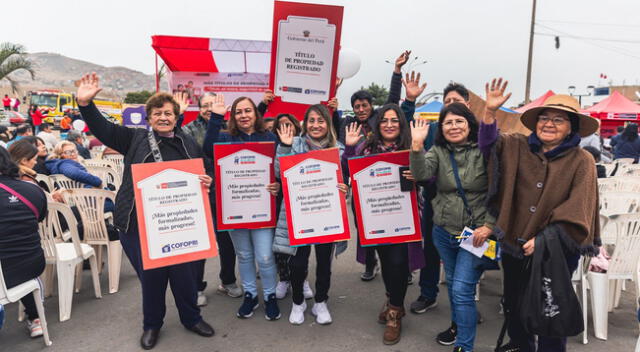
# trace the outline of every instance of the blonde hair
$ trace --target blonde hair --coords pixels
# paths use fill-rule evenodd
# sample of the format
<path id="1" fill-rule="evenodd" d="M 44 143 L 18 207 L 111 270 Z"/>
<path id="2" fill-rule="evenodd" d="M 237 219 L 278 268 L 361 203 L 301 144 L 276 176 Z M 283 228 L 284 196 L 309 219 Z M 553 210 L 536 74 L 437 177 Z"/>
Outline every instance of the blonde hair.
<path id="1" fill-rule="evenodd" d="M 77 152 L 77 148 L 76 146 L 73 142 L 64 140 L 60 142 L 54 147 L 53 152 L 54 153 L 49 156 L 49 159 L 62 159 L 63 151 L 64 147 L 67 146 L 73 146 L 76 150 Z"/>

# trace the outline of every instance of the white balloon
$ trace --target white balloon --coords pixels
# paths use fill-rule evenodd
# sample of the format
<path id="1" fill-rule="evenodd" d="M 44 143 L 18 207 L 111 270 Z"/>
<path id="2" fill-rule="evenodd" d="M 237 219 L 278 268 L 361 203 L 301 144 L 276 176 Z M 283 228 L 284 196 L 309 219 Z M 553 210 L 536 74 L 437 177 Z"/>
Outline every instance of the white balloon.
<path id="1" fill-rule="evenodd" d="M 353 77 L 359 70 L 361 65 L 361 61 L 360 56 L 355 50 L 348 48 L 341 48 L 339 55 L 339 59 L 337 71 L 337 77 L 341 78 L 346 79 Z"/>
<path id="2" fill-rule="evenodd" d="M 74 130 L 82 131 L 85 129 L 86 125 L 84 121 L 79 119 L 77 120 L 75 120 L 72 124 Z"/>

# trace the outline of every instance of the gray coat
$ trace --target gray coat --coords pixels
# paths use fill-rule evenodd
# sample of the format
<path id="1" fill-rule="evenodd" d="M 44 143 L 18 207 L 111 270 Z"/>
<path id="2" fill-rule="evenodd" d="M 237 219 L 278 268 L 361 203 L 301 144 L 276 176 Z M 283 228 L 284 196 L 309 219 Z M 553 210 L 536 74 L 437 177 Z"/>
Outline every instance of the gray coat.
<path id="1" fill-rule="evenodd" d="M 273 244 L 273 252 L 282 253 L 291 255 L 295 255 L 297 248 L 290 246 L 289 239 L 287 218 L 284 204 L 281 208 L 276 227 Z M 280 164 L 279 159 L 281 156 L 285 156 L 293 154 L 302 154 L 310 151 L 310 150 L 304 138 L 298 137 L 295 136 L 291 147 L 280 144 L 277 148 L 274 166 L 276 177 L 279 177 L 280 173 Z M 335 250 L 336 256 L 347 250 L 347 241 L 343 241 L 335 243 Z M 341 158 L 344 151 L 344 145 L 338 141 L 336 147 L 339 147 L 340 156 Z"/>

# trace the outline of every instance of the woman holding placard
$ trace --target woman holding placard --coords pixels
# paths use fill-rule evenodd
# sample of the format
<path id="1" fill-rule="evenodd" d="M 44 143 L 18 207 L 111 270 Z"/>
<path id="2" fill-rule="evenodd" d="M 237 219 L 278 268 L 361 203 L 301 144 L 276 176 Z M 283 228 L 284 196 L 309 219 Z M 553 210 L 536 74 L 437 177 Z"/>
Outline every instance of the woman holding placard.
<path id="1" fill-rule="evenodd" d="M 81 78 L 76 97 L 79 108 L 83 118 L 92 133 L 107 146 L 124 155 L 124 170 L 122 184 L 117 194 L 114 215 L 114 224 L 120 231 L 120 239 L 123 248 L 138 276 L 142 286 L 143 324 L 144 331 L 140 340 L 141 347 L 148 350 L 156 345 L 166 310 L 165 296 L 168 283 L 173 294 L 182 324 L 188 329 L 202 336 L 209 337 L 214 335 L 214 329 L 203 320 L 197 302 L 197 280 L 195 274 L 195 262 L 190 262 L 146 270 L 143 267 L 139 233 L 133 191 L 132 164 L 157 162 L 198 158 L 202 156 L 200 148 L 194 140 L 176 128 L 177 118 L 179 114 L 179 105 L 169 93 L 156 93 L 147 101 L 145 109 L 151 130 L 125 127 L 113 124 L 104 118 L 92 100 L 101 91 L 98 76 L 94 73 L 85 75 Z M 199 175 L 200 180 L 207 189 L 213 180 L 208 175 Z"/>
<path id="2" fill-rule="evenodd" d="M 317 104 L 310 107 L 305 114 L 301 137 L 294 136 L 294 128 L 290 125 L 282 125 L 278 132 L 280 142 L 276 154 L 275 171 L 278 175 L 280 171 L 279 157 L 292 154 L 302 154 L 310 151 L 338 147 L 341 155 L 345 147 L 337 139 L 332 124 L 332 118 L 327 108 L 323 105 Z M 293 304 L 289 319 L 291 324 L 298 325 L 304 323 L 304 313 L 306 309 L 303 287 L 308 273 L 309 259 L 312 246 L 291 247 L 289 241 L 286 208 L 282 206 L 276 229 L 276 234 L 273 245 L 275 251 L 292 255 L 289 261 Z M 316 316 L 316 323 L 321 324 L 330 324 L 332 320 L 327 304 L 331 275 L 331 264 L 334 247 L 336 256 L 346 250 L 347 242 L 339 242 L 339 243 L 314 244 L 316 257 L 316 284 L 315 303 L 312 309 L 312 314 Z M 347 184 L 337 184 L 341 192 L 347 193 Z"/>
<path id="3" fill-rule="evenodd" d="M 387 299 L 377 320 L 386 326 L 383 338 L 383 343 L 389 345 L 399 342 L 401 335 L 401 319 L 405 315 L 404 304 L 408 283 L 408 277 L 410 270 L 416 270 L 423 267 L 424 263 L 421 242 L 411 243 L 405 243 L 380 245 L 373 247 L 378 253 L 380 260 Z M 345 140 L 345 151 L 342 157 L 342 164 L 346 170 L 348 158 L 359 156 L 366 156 L 403 150 L 408 150 L 411 144 L 411 136 L 408 122 L 399 106 L 395 104 L 386 104 L 379 109 L 374 118 L 376 128 L 364 143 L 360 143 L 362 126 L 355 123 L 347 126 Z M 413 181 L 410 170 L 405 170 L 403 176 Z M 409 248 L 417 245 L 416 250 L 409 251 Z M 362 246 L 357 249 L 363 251 Z"/>
<path id="4" fill-rule="evenodd" d="M 260 229 L 238 229 L 230 231 L 231 238 L 238 258 L 238 265 L 245 294 L 243 303 L 236 314 L 240 318 L 248 318 L 252 316 L 254 311 L 259 305 L 257 286 L 256 261 L 262 282 L 265 305 L 265 319 L 270 320 L 277 320 L 281 316 L 275 293 L 277 281 L 277 273 L 274 253 L 272 247 L 274 232 L 273 228 L 262 228 Z M 255 104 L 250 98 L 244 97 L 237 98 L 232 104 L 227 131 L 221 131 L 224 123 L 224 115 L 227 109 L 223 95 L 219 94 L 214 98 L 211 116 L 203 145 L 203 149 L 206 154 L 213 158 L 213 147 L 214 143 L 243 142 L 276 142 L 276 136 L 264 128 L 262 119 Z M 275 197 L 279 191 L 281 185 L 276 182 L 268 185 L 267 190 Z"/>
<path id="5" fill-rule="evenodd" d="M 446 107 L 440 112 L 438 128 L 434 147 L 424 154 L 424 141 L 428 134 L 428 121 L 420 119 L 412 122 L 411 128 L 412 140 L 410 158 L 410 168 L 414 178 L 420 182 L 436 176 L 437 194 L 433 201 L 434 217 L 433 241 L 444 263 L 451 310 L 451 327 L 437 335 L 437 341 L 445 346 L 455 344 L 455 351 L 472 351 L 476 331 L 477 311 L 475 304 L 475 287 L 485 268 L 497 268 L 496 263 L 483 256 L 481 258 L 462 248 L 466 241 L 472 241 L 473 247 L 481 247 L 492 233 L 495 218 L 489 214 L 485 205 L 488 186 L 488 180 L 484 158 L 478 146 L 478 123 L 472 112 L 463 104 L 455 103 Z"/>

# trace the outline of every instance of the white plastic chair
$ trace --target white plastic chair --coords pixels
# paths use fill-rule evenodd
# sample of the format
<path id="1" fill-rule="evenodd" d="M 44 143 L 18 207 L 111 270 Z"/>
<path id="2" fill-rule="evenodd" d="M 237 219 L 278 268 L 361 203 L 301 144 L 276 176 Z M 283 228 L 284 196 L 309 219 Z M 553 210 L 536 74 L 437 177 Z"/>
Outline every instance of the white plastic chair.
<path id="1" fill-rule="evenodd" d="M 88 172 L 96 176 L 102 180 L 106 184 L 111 184 L 115 186 L 115 192 L 117 192 L 121 184 L 121 178 L 119 173 L 115 169 L 108 167 L 95 166 L 91 166 L 87 165 L 86 167 Z"/>
<path id="2" fill-rule="evenodd" d="M 115 199 L 115 193 L 111 191 L 96 189 L 76 189 L 64 193 L 65 202 L 70 205 L 75 205 L 78 209 L 80 213 L 84 232 L 84 237 L 83 242 L 96 247 L 97 257 L 100 272 L 102 268 L 102 246 L 107 247 L 109 279 L 109 293 L 114 293 L 118 291 L 122 256 L 122 248 L 119 240 L 113 241 L 109 241 L 107 229 L 105 222 L 105 213 L 104 206 L 105 200 L 110 199 L 113 203 Z"/>
<path id="3" fill-rule="evenodd" d="M 71 179 L 61 174 L 53 174 L 49 176 L 52 181 L 56 187 L 56 189 L 79 189 L 84 187 L 84 184 L 80 182 Z"/>
<path id="4" fill-rule="evenodd" d="M 103 158 L 105 160 L 111 161 L 115 164 L 116 168 L 120 174 L 121 175 L 122 175 L 124 167 L 124 156 L 120 154 L 110 154 L 108 155 L 104 155 Z"/>
<path id="5" fill-rule="evenodd" d="M 114 162 L 104 159 L 85 159 L 82 163 L 86 166 L 84 167 L 94 166 L 103 167 L 107 167 L 111 168 L 115 170 L 116 166 Z"/>
<path id="6" fill-rule="evenodd" d="M 43 331 L 44 342 L 46 346 L 51 346 L 52 342 L 49 337 L 44 307 L 42 301 L 40 284 L 38 279 L 32 279 L 25 282 L 10 289 L 7 289 L 2 271 L 1 263 L 0 265 L 0 304 L 5 305 L 19 301 L 20 299 L 29 294 L 33 294 L 42 329 Z"/>
<path id="7" fill-rule="evenodd" d="M 588 343 L 588 318 L 587 290 L 588 286 L 587 279 L 587 273 L 589 265 L 590 258 L 583 256 L 579 259 L 578 267 L 574 273 L 572 279 L 572 284 L 574 289 L 578 295 L 582 307 L 583 315 L 583 323 L 584 327 L 583 336 L 583 345 Z M 580 292 L 577 290 L 580 289 Z"/>
<path id="8" fill-rule="evenodd" d="M 618 214 L 634 213 L 638 211 L 640 203 L 640 193 L 631 192 L 609 191 L 600 194 L 600 214 L 607 216 Z"/>
<path id="9" fill-rule="evenodd" d="M 90 154 L 92 159 L 102 159 L 102 154 L 105 148 L 104 146 L 98 146 L 90 149 Z"/>
<path id="10" fill-rule="evenodd" d="M 48 207 L 49 212 L 44 225 L 45 231 L 41 231 L 41 240 L 44 251 L 47 264 L 55 264 L 57 273 L 58 281 L 59 311 L 60 321 L 66 321 L 70 318 L 74 288 L 74 280 L 76 283 L 76 292 L 79 292 L 80 279 L 74 277 L 82 274 L 82 264 L 84 260 L 89 259 L 93 281 L 94 290 L 96 298 L 102 298 L 99 279 L 98 266 L 94 249 L 90 245 L 80 242 L 79 236 L 77 230 L 77 221 L 69 206 L 63 203 L 49 202 Z M 71 242 L 61 242 L 54 237 L 55 232 L 54 228 L 60 229 L 60 215 L 68 224 L 71 236 Z"/>
<path id="11" fill-rule="evenodd" d="M 621 280 L 633 280 L 636 284 L 636 302 L 640 296 L 640 283 L 638 279 L 638 259 L 640 255 L 640 213 L 616 215 L 610 217 L 609 228 L 616 233 L 615 249 L 609 262 L 607 273 L 588 272 L 587 277 L 591 291 L 592 313 L 595 337 L 606 340 L 608 329 L 608 313 L 615 304 L 616 298 L 621 287 Z"/>
<path id="12" fill-rule="evenodd" d="M 35 176 L 37 182 L 45 184 L 48 189 L 46 190 L 49 192 L 53 192 L 55 189 L 54 184 L 50 177 L 48 175 L 40 174 L 36 174 L 36 178 Z"/>
<path id="13" fill-rule="evenodd" d="M 621 159 L 616 159 L 613 161 L 619 164 L 633 164 L 634 161 L 636 161 L 632 158 L 619 158 Z"/>

